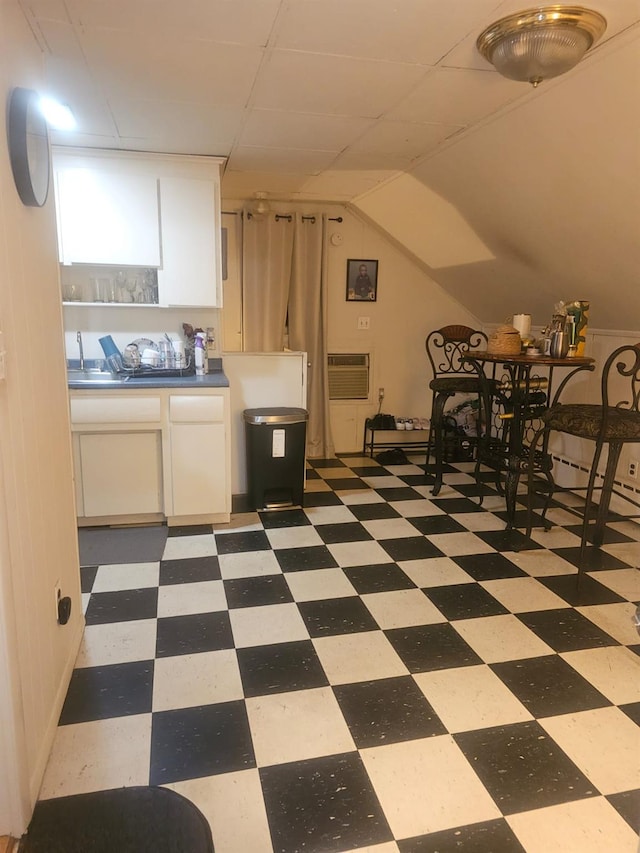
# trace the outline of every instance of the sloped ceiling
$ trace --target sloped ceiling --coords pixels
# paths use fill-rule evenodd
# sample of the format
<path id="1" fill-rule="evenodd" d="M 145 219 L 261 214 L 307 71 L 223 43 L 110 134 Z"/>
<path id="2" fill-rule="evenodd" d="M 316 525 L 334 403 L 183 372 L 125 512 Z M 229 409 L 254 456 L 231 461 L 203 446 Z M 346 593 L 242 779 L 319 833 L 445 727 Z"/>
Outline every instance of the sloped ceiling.
<path id="1" fill-rule="evenodd" d="M 543 99 L 533 97 L 440 150 L 408 174 L 354 201 L 355 206 L 410 250 L 436 280 L 484 322 L 502 322 L 512 313 L 531 313 L 535 323 L 547 323 L 555 302 L 580 298 L 592 302 L 591 325 L 602 329 L 640 330 L 640 32 L 636 30 L 620 40 L 615 50 L 605 51 L 595 60 L 576 69 L 572 75 L 550 83 Z"/>

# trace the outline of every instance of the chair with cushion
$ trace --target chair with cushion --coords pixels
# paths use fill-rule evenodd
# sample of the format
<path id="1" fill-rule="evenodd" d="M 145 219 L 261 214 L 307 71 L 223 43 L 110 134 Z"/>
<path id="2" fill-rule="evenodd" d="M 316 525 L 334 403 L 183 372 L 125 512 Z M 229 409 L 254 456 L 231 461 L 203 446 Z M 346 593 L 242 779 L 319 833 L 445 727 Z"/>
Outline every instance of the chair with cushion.
<path id="1" fill-rule="evenodd" d="M 426 337 L 425 346 L 433 373 L 429 386 L 432 391 L 432 409 L 426 457 L 427 467 L 432 450 L 435 457 L 435 480 L 432 492 L 434 496 L 438 494 L 442 486 L 443 477 L 445 420 L 444 408 L 449 398 L 457 394 L 477 395 L 479 400 L 482 389 L 480 378 L 474 365 L 463 361 L 463 357 L 471 350 L 476 349 L 487 349 L 487 337 L 485 333 L 463 325 L 448 325 L 432 332 Z"/>
<path id="2" fill-rule="evenodd" d="M 543 425 L 536 433 L 532 441 L 529 468 L 527 536 L 531 534 L 533 514 L 533 495 L 541 486 L 546 494 L 543 519 L 555 488 L 551 471 L 552 461 L 547 449 L 550 432 L 556 431 L 594 442 L 595 446 L 586 489 L 586 499 L 582 522 L 580 562 L 578 580 L 585 567 L 586 547 L 589 540 L 596 546 L 602 545 L 611 496 L 615 494 L 635 506 L 639 505 L 630 495 L 616 490 L 614 484 L 617 466 L 622 449 L 627 443 L 640 443 L 640 342 L 619 347 L 608 357 L 603 368 L 601 384 L 601 402 L 596 404 L 563 404 L 556 402 L 543 414 Z M 547 482 L 533 476 L 534 451 L 540 441 L 544 450 L 542 470 Z M 605 444 L 609 450 L 603 476 L 598 474 L 598 466 Z M 600 500 L 594 514 L 592 502 L 595 489 L 601 491 Z M 603 477 L 601 485 L 595 485 L 599 476 Z M 614 398 L 621 398 L 619 403 L 611 403 Z M 595 522 L 591 522 L 595 513 Z"/>

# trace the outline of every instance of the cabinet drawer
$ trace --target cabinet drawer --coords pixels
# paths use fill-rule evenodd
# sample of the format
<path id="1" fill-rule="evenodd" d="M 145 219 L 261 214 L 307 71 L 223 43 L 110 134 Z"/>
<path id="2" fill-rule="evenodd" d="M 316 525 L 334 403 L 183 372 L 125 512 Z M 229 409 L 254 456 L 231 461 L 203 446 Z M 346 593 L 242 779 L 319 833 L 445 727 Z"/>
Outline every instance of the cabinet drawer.
<path id="1" fill-rule="evenodd" d="M 183 395 L 185 396 L 171 396 L 169 409 L 171 422 L 186 422 L 190 423 L 223 421 L 224 415 L 224 396 L 207 395 L 197 396 Z"/>
<path id="2" fill-rule="evenodd" d="M 160 397 L 133 397 L 128 395 L 121 397 L 72 397 L 70 401 L 71 421 L 73 426 L 80 424 L 137 423 L 158 423 L 161 418 L 161 402 Z"/>

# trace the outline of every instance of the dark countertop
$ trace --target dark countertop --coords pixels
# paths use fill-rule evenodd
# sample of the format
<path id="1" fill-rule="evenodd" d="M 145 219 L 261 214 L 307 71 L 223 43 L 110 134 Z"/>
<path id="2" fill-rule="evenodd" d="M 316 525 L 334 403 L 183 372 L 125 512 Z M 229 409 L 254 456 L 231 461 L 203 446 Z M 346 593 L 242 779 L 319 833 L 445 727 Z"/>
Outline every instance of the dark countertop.
<path id="1" fill-rule="evenodd" d="M 185 388 L 190 389 L 225 388 L 229 387 L 229 381 L 221 366 L 222 360 L 219 358 L 220 368 L 214 371 L 201 376 L 187 375 L 171 377 L 148 375 L 134 377 L 129 375 L 122 376 L 104 371 L 97 373 L 92 372 L 93 362 L 87 360 L 86 365 L 88 372 L 80 374 L 78 360 L 70 360 L 68 364 L 68 378 L 67 385 L 70 390 L 89 390 L 93 391 L 101 389 L 108 390 L 143 390 L 151 388 Z"/>

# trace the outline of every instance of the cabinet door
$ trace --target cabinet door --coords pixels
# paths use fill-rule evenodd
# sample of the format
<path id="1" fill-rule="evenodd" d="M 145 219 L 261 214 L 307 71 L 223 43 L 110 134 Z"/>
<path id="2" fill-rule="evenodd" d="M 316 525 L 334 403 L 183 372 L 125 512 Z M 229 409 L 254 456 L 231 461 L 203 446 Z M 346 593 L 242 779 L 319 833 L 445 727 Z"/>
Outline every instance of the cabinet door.
<path id="1" fill-rule="evenodd" d="M 60 260 L 64 264 L 104 264 L 126 266 L 158 267 L 161 263 L 158 194 L 158 180 L 152 175 L 134 173 L 127 168 L 107 163 L 96 163 L 86 166 L 60 166 L 56 171 L 56 187 Z"/>
<path id="2" fill-rule="evenodd" d="M 154 513 L 163 512 L 161 493 L 162 489 L 160 432 L 128 433 L 88 433 L 79 435 L 80 474 L 85 517 Z"/>
<path id="3" fill-rule="evenodd" d="M 199 306 L 214 307 L 219 305 L 218 293 L 219 283 L 219 245 L 218 182 L 212 179 L 199 179 L 176 177 L 163 177 L 160 182 L 160 206 L 162 249 L 162 267 L 158 272 L 159 301 L 164 306 Z"/>
<path id="4" fill-rule="evenodd" d="M 185 516 L 212 513 L 228 513 L 227 498 L 228 489 L 227 480 L 225 434 L 225 426 L 221 423 L 172 423 L 170 428 L 171 432 L 171 456 L 172 478 L 173 516 Z"/>

